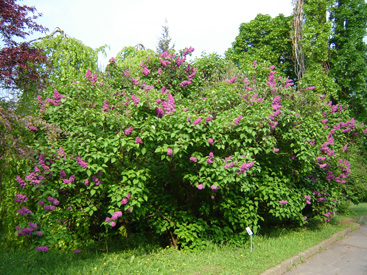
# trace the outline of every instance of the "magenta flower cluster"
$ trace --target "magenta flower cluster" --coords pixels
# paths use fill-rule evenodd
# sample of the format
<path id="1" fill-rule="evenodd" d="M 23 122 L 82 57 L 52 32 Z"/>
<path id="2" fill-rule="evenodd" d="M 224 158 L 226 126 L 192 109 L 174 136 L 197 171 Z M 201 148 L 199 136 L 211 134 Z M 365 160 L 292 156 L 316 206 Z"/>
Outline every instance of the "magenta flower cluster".
<path id="1" fill-rule="evenodd" d="M 241 115 L 235 119 L 234 122 L 237 127 L 242 118 L 242 115 Z"/>
<path id="2" fill-rule="evenodd" d="M 254 164 L 254 162 L 252 161 L 249 163 L 244 163 L 240 166 L 240 170 L 236 172 L 239 174 L 242 174 L 247 172 Z"/>
<path id="3" fill-rule="evenodd" d="M 80 167 L 84 168 L 85 169 L 89 168 L 88 167 L 88 163 L 84 161 L 79 157 L 77 155 L 76 160 Z"/>
<path id="4" fill-rule="evenodd" d="M 28 197 L 24 195 L 20 194 L 17 193 L 16 196 L 17 197 L 13 200 L 16 202 L 23 203 L 21 202 L 26 202 L 28 199 Z"/>
<path id="5" fill-rule="evenodd" d="M 21 209 L 18 209 L 17 212 L 21 215 L 31 215 L 32 213 L 33 212 L 24 206 L 21 206 Z"/>
<path id="6" fill-rule="evenodd" d="M 195 157 L 190 157 L 190 161 L 195 162 L 197 162 L 197 158 Z"/>
<path id="7" fill-rule="evenodd" d="M 124 205 L 126 205 L 128 202 L 131 196 L 131 195 L 129 192 L 126 197 L 122 199 L 121 203 Z"/>
<path id="8" fill-rule="evenodd" d="M 47 245 L 43 246 L 37 247 L 35 249 L 36 251 L 47 252 L 49 251 L 49 249 Z"/>
<path id="9" fill-rule="evenodd" d="M 192 122 L 194 123 L 192 124 L 196 125 L 200 124 L 200 123 L 202 119 L 200 116 L 199 118 L 198 118 Z"/>
<path id="10" fill-rule="evenodd" d="M 59 201 L 57 199 L 50 197 L 48 197 L 47 200 L 55 205 L 59 205 Z"/>

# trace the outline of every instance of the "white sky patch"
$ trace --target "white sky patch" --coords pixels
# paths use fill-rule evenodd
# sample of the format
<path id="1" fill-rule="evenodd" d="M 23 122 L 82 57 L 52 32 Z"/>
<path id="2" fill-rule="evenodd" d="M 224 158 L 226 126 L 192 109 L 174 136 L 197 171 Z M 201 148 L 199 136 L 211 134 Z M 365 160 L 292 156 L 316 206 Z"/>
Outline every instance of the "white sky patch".
<path id="1" fill-rule="evenodd" d="M 35 6 L 38 11 L 44 15 L 36 20 L 52 32 L 57 26 L 70 36 L 78 39 L 88 46 L 96 48 L 105 44 L 110 46 L 107 57 L 101 63 L 105 64 L 110 57 L 114 56 L 125 46 L 134 46 L 139 43 L 150 49 L 155 50 L 162 32 L 165 19 L 168 21 L 169 33 L 176 50 L 191 46 L 195 48 L 194 56 L 200 56 L 202 52 L 224 54 L 234 41 L 239 32 L 240 23 L 248 22 L 255 18 L 258 13 L 268 14 L 274 17 L 281 13 L 287 16 L 291 14 L 293 9 L 292 0 L 228 0 L 224 1 L 202 0 L 187 0 L 183 1 L 167 0 L 62 0 L 24 0 L 17 3 L 22 5 Z M 41 37 L 41 34 L 34 34 L 31 38 Z"/>

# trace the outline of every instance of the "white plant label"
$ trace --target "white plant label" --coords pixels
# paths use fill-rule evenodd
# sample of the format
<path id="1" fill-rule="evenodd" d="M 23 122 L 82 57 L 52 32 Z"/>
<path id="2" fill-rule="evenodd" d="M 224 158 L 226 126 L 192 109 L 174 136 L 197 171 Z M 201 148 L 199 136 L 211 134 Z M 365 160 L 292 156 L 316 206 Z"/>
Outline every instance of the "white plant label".
<path id="1" fill-rule="evenodd" d="M 247 226 L 246 230 L 249 235 L 252 236 L 253 234 L 252 230 L 248 227 Z"/>

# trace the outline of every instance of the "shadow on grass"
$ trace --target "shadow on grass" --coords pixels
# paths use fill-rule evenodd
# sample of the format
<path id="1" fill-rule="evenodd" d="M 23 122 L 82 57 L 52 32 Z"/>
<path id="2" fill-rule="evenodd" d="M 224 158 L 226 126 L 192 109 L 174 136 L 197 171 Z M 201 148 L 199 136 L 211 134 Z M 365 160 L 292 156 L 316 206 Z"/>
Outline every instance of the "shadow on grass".
<path id="1" fill-rule="evenodd" d="M 73 253 L 73 251 L 53 250 L 49 250 L 47 253 L 28 249 L 10 249 L 0 248 L 0 274 L 5 274 L 9 275 L 18 274 L 22 275 L 31 274 L 90 274 L 90 271 L 86 271 L 85 267 L 89 267 L 92 271 L 94 266 L 103 266 L 107 260 L 111 258 L 111 255 L 118 255 L 119 261 L 128 261 L 133 257 L 138 257 L 156 252 L 162 249 L 160 243 L 147 240 L 143 240 L 139 237 L 122 240 L 109 240 L 107 244 L 104 242 L 98 242 L 81 249 L 81 253 Z"/>

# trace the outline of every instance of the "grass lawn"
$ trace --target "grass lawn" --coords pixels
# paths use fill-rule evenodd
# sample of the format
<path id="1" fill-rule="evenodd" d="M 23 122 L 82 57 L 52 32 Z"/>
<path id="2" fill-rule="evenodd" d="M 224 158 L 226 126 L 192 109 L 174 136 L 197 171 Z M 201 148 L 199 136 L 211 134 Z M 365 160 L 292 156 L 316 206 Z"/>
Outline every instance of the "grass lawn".
<path id="1" fill-rule="evenodd" d="M 337 232 L 351 226 L 357 221 L 359 216 L 367 216 L 367 203 L 362 203 L 357 206 L 351 206 L 346 214 L 337 216 L 332 224 L 324 224 L 310 228 L 294 229 L 278 229 L 269 235 L 255 235 L 253 239 L 253 252 L 250 251 L 250 244 L 248 240 L 240 247 L 235 247 L 222 245 L 210 245 L 205 250 L 192 252 L 170 248 L 145 247 L 121 251 L 115 250 L 108 253 L 98 250 L 86 250 L 79 254 L 75 254 L 71 252 L 53 251 L 42 253 L 37 251 L 5 250 L 0 253 L 0 274 L 121 274 L 250 274 L 258 274 L 288 258 L 297 254 L 308 248 L 313 246 Z"/>

